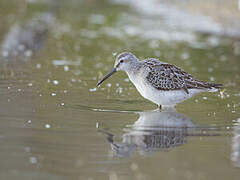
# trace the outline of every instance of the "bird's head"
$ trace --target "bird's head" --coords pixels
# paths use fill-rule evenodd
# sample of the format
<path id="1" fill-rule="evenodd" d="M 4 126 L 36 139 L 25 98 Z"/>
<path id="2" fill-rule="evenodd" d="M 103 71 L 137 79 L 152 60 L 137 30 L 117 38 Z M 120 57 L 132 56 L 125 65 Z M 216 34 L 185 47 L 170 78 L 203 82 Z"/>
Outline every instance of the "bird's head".
<path id="1" fill-rule="evenodd" d="M 116 70 L 117 71 L 127 71 L 131 65 L 131 64 L 137 60 L 136 56 L 129 52 L 124 52 L 120 54 L 119 54 L 116 59 L 115 62 L 114 67 Z"/>
<path id="2" fill-rule="evenodd" d="M 120 53 L 117 57 L 115 61 L 114 68 L 106 75 L 105 75 L 103 79 L 97 83 L 97 86 L 99 86 L 99 85 L 113 74 L 118 71 L 126 71 L 131 67 L 131 63 L 132 64 L 137 61 L 137 60 L 136 56 L 129 52 L 122 52 L 124 53 Z"/>

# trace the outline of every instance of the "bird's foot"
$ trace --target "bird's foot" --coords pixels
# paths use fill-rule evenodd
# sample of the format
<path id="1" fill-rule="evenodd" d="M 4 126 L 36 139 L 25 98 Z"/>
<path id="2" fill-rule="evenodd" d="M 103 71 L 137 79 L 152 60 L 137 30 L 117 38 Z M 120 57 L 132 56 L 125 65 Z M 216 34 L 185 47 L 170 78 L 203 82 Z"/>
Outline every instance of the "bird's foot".
<path id="1" fill-rule="evenodd" d="M 177 111 L 175 109 L 175 105 L 158 105 L 158 108 L 155 110 L 162 112 L 168 112 Z"/>

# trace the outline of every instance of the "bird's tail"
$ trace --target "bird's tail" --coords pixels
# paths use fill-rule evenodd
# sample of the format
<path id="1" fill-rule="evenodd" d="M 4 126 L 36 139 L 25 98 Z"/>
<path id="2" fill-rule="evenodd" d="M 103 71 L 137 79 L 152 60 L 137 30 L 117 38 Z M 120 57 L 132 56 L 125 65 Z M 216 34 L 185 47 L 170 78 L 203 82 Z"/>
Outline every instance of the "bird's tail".
<path id="1" fill-rule="evenodd" d="M 215 92 L 219 90 L 217 89 L 222 89 L 224 87 L 223 84 L 217 83 L 209 83 L 208 81 L 207 85 L 209 88 L 209 92 Z"/>

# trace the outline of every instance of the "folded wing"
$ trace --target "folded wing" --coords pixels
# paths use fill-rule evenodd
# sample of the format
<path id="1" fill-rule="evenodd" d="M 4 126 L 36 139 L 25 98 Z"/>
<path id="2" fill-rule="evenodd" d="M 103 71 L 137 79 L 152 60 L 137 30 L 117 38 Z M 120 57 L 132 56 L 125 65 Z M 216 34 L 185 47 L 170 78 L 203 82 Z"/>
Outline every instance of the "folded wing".
<path id="1" fill-rule="evenodd" d="M 223 85 L 219 84 L 212 83 L 201 81 L 196 79 L 191 75 L 177 67 L 173 65 L 169 64 L 161 63 L 155 63 L 156 64 L 152 64 L 146 63 L 144 64 L 150 68 L 150 70 L 146 78 L 149 83 L 154 87 L 159 90 L 177 90 L 182 89 L 187 93 L 189 93 L 188 89 L 204 89 L 219 88 Z"/>

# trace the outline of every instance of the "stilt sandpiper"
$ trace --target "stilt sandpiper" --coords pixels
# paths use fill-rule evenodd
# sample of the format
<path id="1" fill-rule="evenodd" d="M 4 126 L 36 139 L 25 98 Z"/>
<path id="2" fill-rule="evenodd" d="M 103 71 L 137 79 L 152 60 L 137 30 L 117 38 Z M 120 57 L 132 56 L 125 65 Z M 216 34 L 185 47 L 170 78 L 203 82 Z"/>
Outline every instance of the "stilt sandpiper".
<path id="1" fill-rule="evenodd" d="M 135 86 L 141 95 L 145 98 L 157 104 L 161 110 L 161 106 L 174 106 L 179 103 L 191 97 L 196 94 L 203 92 L 215 92 L 224 85 L 220 84 L 214 83 L 198 80 L 188 73 L 182 70 L 174 65 L 162 62 L 157 59 L 153 58 L 149 58 L 141 61 L 133 54 L 128 52 L 123 52 L 117 56 L 114 67 L 102 80 L 97 83 L 97 87 L 98 86 L 113 74 L 118 71 L 125 71 L 131 81 Z"/>

